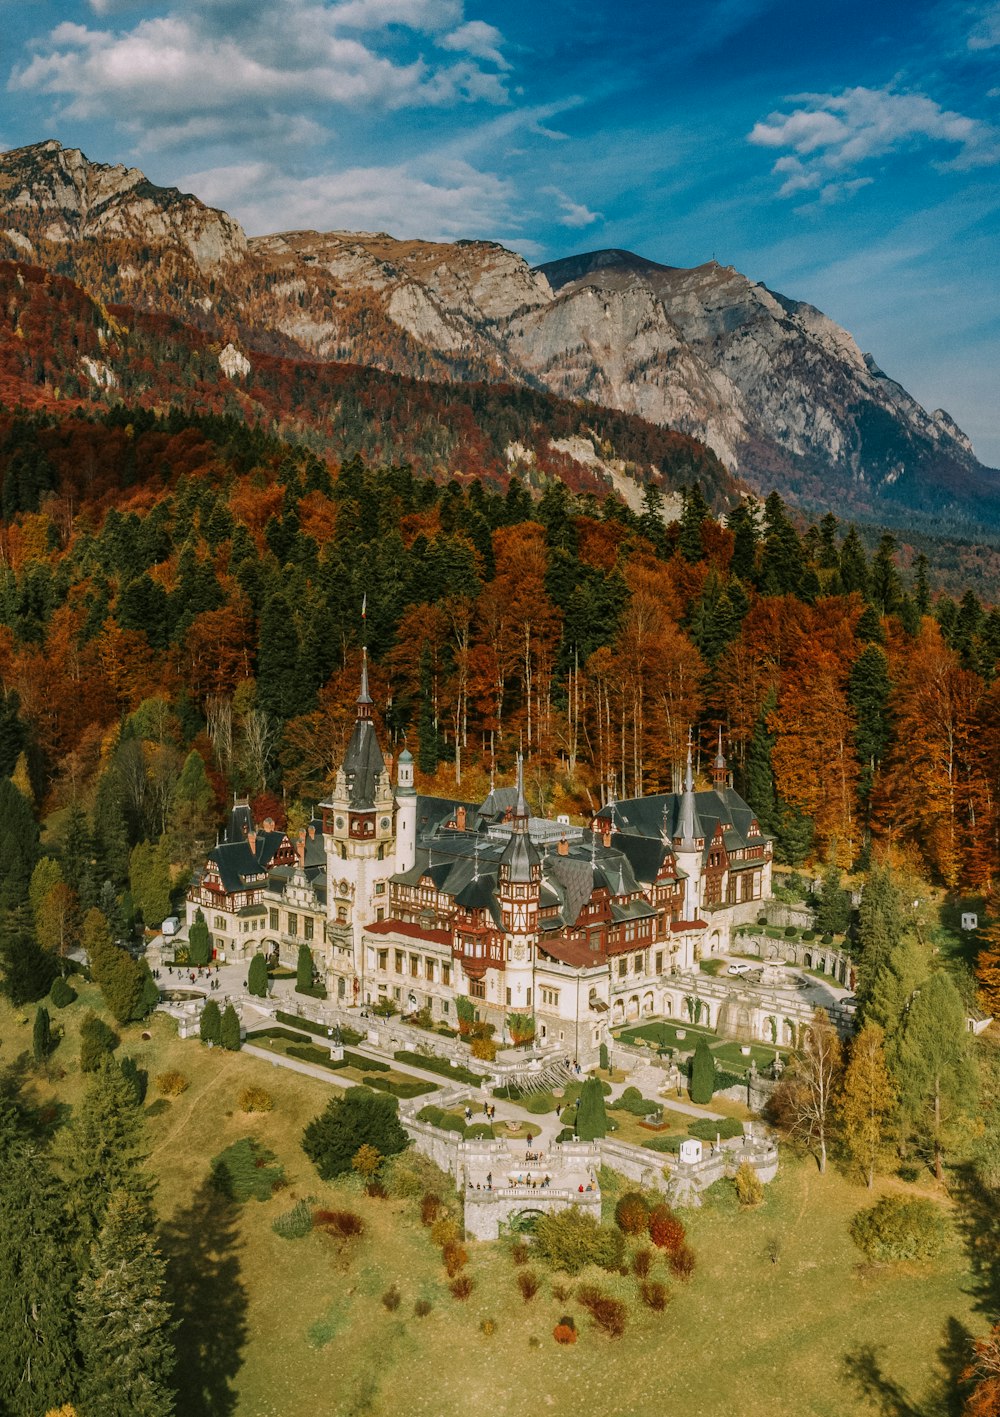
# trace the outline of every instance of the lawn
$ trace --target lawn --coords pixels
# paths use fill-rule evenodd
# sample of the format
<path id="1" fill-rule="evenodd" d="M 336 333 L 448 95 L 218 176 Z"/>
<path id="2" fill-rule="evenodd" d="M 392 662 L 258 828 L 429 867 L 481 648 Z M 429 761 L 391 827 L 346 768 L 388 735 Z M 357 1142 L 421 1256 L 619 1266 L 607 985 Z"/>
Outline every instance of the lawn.
<path id="1" fill-rule="evenodd" d="M 679 1020 L 664 1020 L 651 1022 L 623 1029 L 616 1035 L 622 1042 L 635 1043 L 642 1040 L 685 1054 L 693 1051 L 699 1037 L 706 1038 L 719 1068 L 741 1075 L 745 1073 L 752 1059 L 761 1071 L 773 1062 L 775 1050 L 787 1057 L 787 1049 L 777 1049 L 773 1046 L 753 1042 L 750 1055 L 742 1055 L 740 1042 L 721 1038 L 719 1034 L 702 1026 L 690 1024 Z M 678 1039 L 678 1030 L 685 1035 Z"/>
<path id="2" fill-rule="evenodd" d="M 740 1215 L 730 1203 L 684 1214 L 699 1265 L 689 1286 L 671 1284 L 673 1300 L 661 1316 L 637 1306 L 624 1337 L 614 1342 L 597 1334 L 573 1296 L 557 1298 L 541 1264 L 542 1289 L 527 1305 L 517 1294 L 513 1264 L 502 1246 L 469 1244 L 473 1294 L 465 1304 L 450 1297 L 437 1251 L 416 1219 L 415 1201 L 372 1200 L 346 1184 L 322 1184 L 299 1147 L 302 1128 L 337 1089 L 255 1058 L 177 1040 L 172 1021 L 157 1015 L 144 1042 L 137 1027 L 127 1028 L 123 1045 L 152 1075 L 175 1067 L 191 1081 L 187 1092 L 155 1109 L 148 1122 L 149 1165 L 157 1177 L 156 1204 L 164 1223 L 162 1241 L 178 1275 L 181 1316 L 178 1411 L 189 1417 L 283 1417 L 306 1410 L 342 1417 L 462 1417 L 482 1409 L 503 1411 L 506 1417 L 574 1417 L 582 1408 L 621 1417 L 645 1417 L 666 1408 L 715 1417 L 738 1411 L 742 1417 L 860 1417 L 871 1410 L 844 1380 L 845 1359 L 871 1345 L 916 1405 L 927 1391 L 949 1324 L 985 1330 L 972 1305 L 968 1259 L 956 1244 L 938 1264 L 864 1274 L 847 1235 L 847 1220 L 872 1198 L 833 1169 L 821 1178 L 813 1163 L 786 1157 L 760 1211 Z M 285 1170 L 286 1187 L 269 1199 L 231 1207 L 207 1186 L 209 1159 L 248 1135 L 273 1152 Z M 25 1088 L 35 1101 L 77 1102 L 82 1090 L 75 1037 L 84 1004 L 95 1002 L 95 990 L 84 984 L 80 1003 L 52 1014 L 70 1034 L 53 1056 L 51 1079 L 32 1071 Z M 329 1208 L 348 1206 L 364 1217 L 366 1234 L 340 1244 L 320 1233 L 290 1242 L 273 1234 L 272 1221 L 303 1197 Z M 32 1008 L 19 1015 L 0 1003 L 0 1054 L 8 1063 L 30 1046 Z M 264 1086 L 274 1097 L 274 1111 L 249 1117 L 237 1111 L 236 1097 L 248 1082 Z M 565 1350 L 552 1342 L 552 1327 L 564 1311 L 576 1318 L 580 1342 Z M 608 1291 L 634 1295 L 633 1279 L 599 1276 Z M 395 1282 L 403 1298 L 397 1311 L 388 1313 L 380 1297 Z M 413 1315 L 417 1298 L 433 1303 L 427 1318 Z"/>

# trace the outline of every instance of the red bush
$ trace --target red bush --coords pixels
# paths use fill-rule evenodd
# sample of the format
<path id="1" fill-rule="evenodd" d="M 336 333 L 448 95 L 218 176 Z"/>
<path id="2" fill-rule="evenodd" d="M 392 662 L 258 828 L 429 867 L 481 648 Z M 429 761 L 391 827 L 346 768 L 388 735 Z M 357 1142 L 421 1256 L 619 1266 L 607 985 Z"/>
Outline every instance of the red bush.
<path id="1" fill-rule="evenodd" d="M 640 1192 L 630 1192 L 620 1197 L 615 1210 L 615 1222 L 624 1233 L 631 1235 L 640 1235 L 646 1232 L 649 1219 L 649 1206 Z"/>
<path id="2" fill-rule="evenodd" d="M 647 1277 L 651 1268 L 653 1257 L 652 1252 L 647 1246 L 636 1251 L 632 1260 L 632 1266 L 633 1272 L 638 1278 L 643 1279 Z"/>
<path id="3" fill-rule="evenodd" d="M 517 1284 L 524 1301 L 529 1302 L 538 1292 L 540 1282 L 536 1273 L 530 1270 L 523 1270 L 517 1274 Z"/>
<path id="4" fill-rule="evenodd" d="M 423 1225 L 430 1227 L 438 1217 L 442 1206 L 441 1197 L 434 1193 L 428 1192 L 423 1195 L 420 1204 L 420 1218 Z"/>
<path id="5" fill-rule="evenodd" d="M 449 1287 L 450 1291 L 454 1298 L 463 1301 L 469 1298 L 474 1287 L 474 1281 L 469 1275 L 460 1275 L 452 1281 Z"/>
<path id="6" fill-rule="evenodd" d="M 442 1249 L 442 1258 L 449 1278 L 453 1278 L 468 1263 L 468 1255 L 465 1249 L 456 1242 L 450 1242 Z"/>
<path id="7" fill-rule="evenodd" d="M 560 1322 L 553 1328 L 553 1336 L 556 1342 L 563 1345 L 571 1345 L 577 1342 L 578 1335 L 575 1327 L 564 1322 Z"/>
<path id="8" fill-rule="evenodd" d="M 668 1206 L 660 1204 L 650 1212 L 648 1222 L 648 1231 L 650 1238 L 656 1246 L 673 1254 L 684 1244 L 686 1233 L 684 1225 Z"/>
<path id="9" fill-rule="evenodd" d="M 314 1226 L 338 1238 L 347 1238 L 359 1236 L 364 1232 L 364 1222 L 361 1217 L 351 1211 L 332 1211 L 320 1209 L 315 1211 L 313 1217 Z"/>
<path id="10" fill-rule="evenodd" d="M 669 1296 L 666 1286 L 662 1282 L 646 1280 L 640 1285 L 640 1292 L 643 1302 L 651 1309 L 658 1312 L 663 1310 L 666 1306 Z"/>
<path id="11" fill-rule="evenodd" d="M 694 1251 L 687 1244 L 683 1244 L 670 1256 L 670 1268 L 674 1275 L 685 1282 L 690 1279 L 695 1269 L 696 1259 Z"/>

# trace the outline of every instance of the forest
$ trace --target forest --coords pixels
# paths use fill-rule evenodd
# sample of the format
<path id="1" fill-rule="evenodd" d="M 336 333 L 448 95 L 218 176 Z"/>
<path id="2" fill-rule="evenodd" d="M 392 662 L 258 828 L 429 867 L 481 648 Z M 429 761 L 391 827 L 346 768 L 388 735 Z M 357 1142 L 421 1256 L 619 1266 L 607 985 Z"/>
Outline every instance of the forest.
<path id="1" fill-rule="evenodd" d="M 0 423 L 0 782 L 13 774 L 35 813 L 92 838 L 82 853 L 94 878 L 135 894 L 151 852 L 178 885 L 223 818 L 233 791 L 266 798 L 277 820 L 302 821 L 327 791 L 353 718 L 362 640 L 368 643 L 373 691 L 388 750 L 413 749 L 424 790 L 474 795 L 523 748 L 534 807 L 586 814 L 606 800 L 673 788 L 692 727 L 701 761 L 721 737 L 736 784 L 775 839 L 779 860 L 865 867 L 873 850 L 942 884 L 988 892 L 997 869 L 1000 613 L 974 594 L 932 597 L 926 557 L 903 577 L 889 533 L 869 557 L 858 532 L 830 515 L 799 530 L 778 497 L 739 504 L 721 525 L 694 482 L 684 489 L 681 520 L 665 525 L 658 486 L 648 484 L 641 514 L 550 481 L 536 499 L 514 478 L 505 492 L 351 458 L 338 467 L 231 417 L 117 408 L 98 414 L 7 413 Z M 9 853 L 26 851 L 9 812 L 3 813 L 3 865 L 12 890 Z"/>

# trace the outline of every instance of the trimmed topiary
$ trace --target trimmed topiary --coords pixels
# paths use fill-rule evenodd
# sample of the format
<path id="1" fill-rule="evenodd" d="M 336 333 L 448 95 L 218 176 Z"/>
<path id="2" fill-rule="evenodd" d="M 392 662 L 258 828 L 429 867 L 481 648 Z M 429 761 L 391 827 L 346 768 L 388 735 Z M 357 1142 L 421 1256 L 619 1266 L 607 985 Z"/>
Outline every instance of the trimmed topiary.
<path id="1" fill-rule="evenodd" d="M 715 1062 L 705 1037 L 699 1037 L 695 1049 L 691 1063 L 690 1078 L 690 1095 L 692 1102 L 701 1105 L 711 1102 L 715 1087 Z"/>

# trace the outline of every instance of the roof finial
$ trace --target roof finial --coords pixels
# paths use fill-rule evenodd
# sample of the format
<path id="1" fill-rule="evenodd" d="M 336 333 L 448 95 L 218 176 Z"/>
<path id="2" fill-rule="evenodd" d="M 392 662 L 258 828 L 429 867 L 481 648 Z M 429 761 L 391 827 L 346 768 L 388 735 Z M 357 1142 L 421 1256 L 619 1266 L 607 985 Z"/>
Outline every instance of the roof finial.
<path id="1" fill-rule="evenodd" d="M 524 777 L 523 756 L 520 751 L 517 756 L 516 801 L 514 812 L 514 830 L 526 830 L 529 816 L 529 812 L 524 791 Z"/>
<path id="2" fill-rule="evenodd" d="M 687 752 L 687 760 L 685 786 L 685 791 L 690 794 L 693 790 L 693 736 L 691 727 L 689 725 Z"/>

